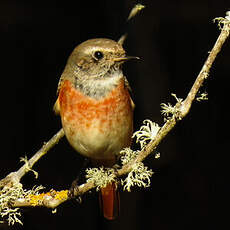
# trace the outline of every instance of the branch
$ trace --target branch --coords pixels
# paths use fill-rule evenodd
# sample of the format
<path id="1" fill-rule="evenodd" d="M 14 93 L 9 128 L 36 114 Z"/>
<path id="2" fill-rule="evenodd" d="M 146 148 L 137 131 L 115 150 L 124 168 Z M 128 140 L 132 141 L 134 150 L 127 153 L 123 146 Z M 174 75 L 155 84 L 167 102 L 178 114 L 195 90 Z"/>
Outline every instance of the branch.
<path id="1" fill-rule="evenodd" d="M 230 26 L 230 20 L 225 19 L 220 22 L 223 23 L 223 27 L 219 36 L 209 55 L 189 92 L 185 100 L 183 101 L 177 98 L 177 103 L 174 107 L 175 112 L 172 117 L 168 119 L 165 123 L 160 129 L 152 141 L 151 141 L 138 153 L 137 157 L 126 164 L 120 169 L 115 172 L 116 177 L 120 177 L 130 172 L 137 163 L 141 162 L 156 149 L 159 144 L 165 137 L 175 126 L 178 120 L 183 119 L 188 113 L 195 98 L 197 93 L 201 87 L 205 79 L 207 79 L 209 75 L 210 69 L 217 55 L 220 51 L 224 43 L 229 36 Z M 79 196 L 95 187 L 97 183 L 92 183 L 92 181 L 87 182 L 87 183 L 80 185 L 73 195 Z M 61 203 L 68 199 L 69 199 L 67 195 L 61 202 L 54 202 L 54 200 L 50 198 L 50 202 L 43 203 L 43 206 L 55 208 Z M 19 204 L 15 203 L 16 207 Z"/>
<path id="2" fill-rule="evenodd" d="M 27 161 L 25 158 L 25 163 L 16 173 L 19 179 L 20 180 L 26 173 L 32 169 L 33 165 L 55 145 L 57 144 L 60 139 L 64 136 L 64 132 L 63 129 L 60 129 L 48 142 L 44 143 L 44 144 L 40 150 L 35 153 L 33 157 L 29 160 Z"/>
<path id="3" fill-rule="evenodd" d="M 187 96 L 180 108 L 181 116 L 185 117 L 189 111 L 192 104 L 198 91 L 202 85 L 205 79 L 207 79 L 209 75 L 210 69 L 217 55 L 221 50 L 222 47 L 224 43 L 228 37 L 230 32 L 230 19 L 227 15 L 225 19 L 221 18 L 218 19 L 218 18 L 213 21 L 218 20 L 219 20 L 219 26 L 221 26 L 220 22 L 221 23 L 223 23 L 223 27 L 221 28 L 221 32 L 217 40 L 207 58 L 201 70 Z M 228 15 L 230 11 L 226 13 Z"/>
<path id="4" fill-rule="evenodd" d="M 162 113 L 166 115 L 166 121 L 161 128 L 153 122 L 145 122 L 148 123 L 133 135 L 140 135 L 137 139 L 141 140 L 141 134 L 146 135 L 149 142 L 142 142 L 141 149 L 140 151 L 134 151 L 130 149 L 126 149 L 122 151 L 125 156 L 121 157 L 122 161 L 122 167 L 117 170 L 113 169 L 108 172 L 105 168 L 95 169 L 98 177 L 90 178 L 83 184 L 79 186 L 74 192 L 74 196 L 77 197 L 98 186 L 97 178 L 103 175 L 106 179 L 106 172 L 108 177 L 107 182 L 112 179 L 122 176 L 129 173 L 127 178 L 131 178 L 133 170 L 146 170 L 146 167 L 139 167 L 142 161 L 156 149 L 159 144 L 165 137 L 175 126 L 177 122 L 185 117 L 188 113 L 195 98 L 205 79 L 207 79 L 209 75 L 210 69 L 216 57 L 229 35 L 230 29 L 230 16 L 228 11 L 226 18 L 218 18 L 220 27 L 221 24 L 221 32 L 218 38 L 195 81 L 188 94 L 185 100 L 179 99 L 174 95 L 177 101 L 176 105 L 174 106 L 163 104 L 163 109 Z M 11 188 L 17 188 L 17 191 L 21 191 L 21 194 L 17 193 L 13 199 L 7 200 L 9 206 L 13 207 L 32 206 L 42 206 L 50 208 L 55 208 L 62 203 L 69 199 L 68 190 L 57 191 L 53 190 L 47 193 L 38 193 L 38 188 L 35 192 L 32 188 L 31 192 L 26 192 L 22 189 L 22 185 L 20 184 L 20 180 L 27 172 L 31 170 L 33 165 L 49 150 L 64 136 L 64 132 L 62 128 L 58 133 L 51 138 L 47 143 L 43 145 L 41 149 L 29 160 L 24 159 L 25 163 L 18 171 L 11 173 L 6 177 L 0 181 L 0 198 L 5 193 L 9 192 Z M 142 179 L 147 181 L 147 187 L 149 184 L 149 177 L 152 173 L 150 170 L 148 171 L 139 171 L 142 175 Z M 129 192 L 130 185 L 125 184 L 126 187 Z M 136 183 L 138 186 L 138 179 Z M 145 183 L 139 183 L 142 185 Z"/>
<path id="5" fill-rule="evenodd" d="M 40 206 L 54 209 L 55 208 L 64 202 L 70 199 L 71 199 L 68 194 L 69 194 L 69 190 L 66 190 L 56 191 L 52 189 L 50 191 L 46 193 L 34 194 L 30 194 L 26 197 L 15 200 L 11 205 L 13 207 L 31 207 Z M 79 196 L 94 188 L 95 186 L 93 182 L 89 182 L 78 186 L 77 192 L 75 192 L 75 196 Z"/>
<path id="6" fill-rule="evenodd" d="M 17 171 L 11 173 L 4 178 L 5 179 L 0 180 L 0 189 L 4 188 L 5 186 L 10 187 L 14 186 L 14 185 L 19 183 L 21 179 L 27 172 L 32 171 L 37 175 L 35 171 L 33 170 L 32 169 L 33 165 L 44 155 L 56 144 L 57 144 L 60 139 L 64 136 L 64 132 L 63 129 L 60 129 L 48 142 L 44 143 L 44 144 L 39 151 L 36 152 L 33 157 L 28 160 L 25 158 L 20 159 L 26 163 Z"/>
<path id="7" fill-rule="evenodd" d="M 228 37 L 230 32 L 230 20 L 227 15 L 225 19 L 221 18 L 219 22 L 223 24 L 223 27 L 221 28 L 221 32 L 216 42 L 208 56 L 204 64 L 193 85 L 184 101 L 178 99 L 176 104 L 174 108 L 175 112 L 171 118 L 167 120 L 165 124 L 161 128 L 156 136 L 139 154 L 136 159 L 121 168 L 118 172 L 118 176 L 128 173 L 132 168 L 133 164 L 143 161 L 146 157 L 154 151 L 159 144 L 164 138 L 175 126 L 178 120 L 180 120 L 185 117 L 188 113 L 195 98 L 197 93 L 201 87 L 205 79 L 207 79 L 209 75 L 210 69 L 217 55 L 220 51 L 224 43 Z"/>

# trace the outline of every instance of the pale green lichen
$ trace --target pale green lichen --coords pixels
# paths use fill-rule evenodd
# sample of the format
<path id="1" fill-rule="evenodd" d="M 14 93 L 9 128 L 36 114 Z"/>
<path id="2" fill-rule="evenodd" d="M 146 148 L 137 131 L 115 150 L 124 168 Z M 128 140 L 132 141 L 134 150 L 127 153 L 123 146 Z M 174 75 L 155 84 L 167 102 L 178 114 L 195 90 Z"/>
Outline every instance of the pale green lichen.
<path id="1" fill-rule="evenodd" d="M 206 92 L 202 93 L 195 99 L 200 102 L 200 101 L 207 100 L 208 100 L 208 93 Z"/>
<path id="2" fill-rule="evenodd" d="M 121 157 L 120 158 L 122 165 L 126 165 L 127 164 L 131 161 L 135 159 L 139 153 L 139 151 L 135 151 L 129 148 L 125 148 L 121 151 L 120 152 Z"/>
<path id="3" fill-rule="evenodd" d="M 203 71 L 202 74 L 205 80 L 206 79 L 209 77 L 209 73 L 207 71 Z"/>
<path id="4" fill-rule="evenodd" d="M 99 192 L 100 188 L 103 188 L 107 186 L 107 184 L 111 183 L 115 181 L 115 170 L 112 168 L 107 168 L 102 167 L 98 168 L 92 168 L 86 169 L 86 174 L 87 182 L 92 182 L 95 184 L 97 192 L 98 190 Z"/>
<path id="5" fill-rule="evenodd" d="M 222 30 L 224 26 L 224 25 L 228 24 L 229 25 L 230 24 L 230 20 L 229 11 L 225 14 L 229 14 L 224 18 L 222 17 L 218 17 L 214 19 L 213 18 L 213 22 L 217 22 L 216 21 L 218 22 L 218 26 L 220 30 Z"/>
<path id="6" fill-rule="evenodd" d="M 21 220 L 19 218 L 21 215 L 19 209 L 20 208 L 12 208 L 9 206 L 12 201 L 22 198 L 24 193 L 22 186 L 20 183 L 18 183 L 12 187 L 5 186 L 0 192 L 0 212 L 1 222 L 2 222 L 6 219 L 9 225 L 12 225 L 16 223 L 16 222 L 22 224 Z"/>
<path id="7" fill-rule="evenodd" d="M 141 147 L 141 149 L 148 144 L 149 141 L 154 140 L 157 134 L 160 129 L 160 127 L 157 123 L 153 122 L 150 120 L 144 120 L 143 122 L 143 126 L 141 126 L 140 130 L 135 132 L 133 135 L 133 138 L 136 137 L 136 143 L 139 143 Z"/>
<path id="8" fill-rule="evenodd" d="M 160 157 L 160 152 L 157 152 L 155 155 L 155 159 L 161 158 Z"/>
<path id="9" fill-rule="evenodd" d="M 229 20 L 230 22 L 230 11 L 228 11 L 227 10 L 225 19 Z"/>
<path id="10" fill-rule="evenodd" d="M 121 184 L 123 185 L 123 190 L 125 190 L 129 192 L 131 192 L 131 187 L 136 186 L 141 187 L 145 187 L 143 188 L 149 187 L 151 183 L 150 178 L 153 174 L 153 172 L 152 170 L 147 168 L 142 162 L 140 162 L 134 164 L 132 170 L 129 172 L 127 177 L 123 180 L 121 180 Z"/>
<path id="11" fill-rule="evenodd" d="M 121 180 L 121 184 L 123 185 L 123 190 L 125 190 L 129 192 L 131 191 L 131 187 L 135 186 L 142 187 L 149 187 L 150 185 L 150 177 L 152 176 L 153 172 L 152 170 L 147 168 L 142 162 L 138 162 L 133 164 L 132 169 L 124 180 Z M 126 148 L 119 153 L 123 156 L 121 156 L 121 161 L 122 165 L 125 165 L 129 163 L 137 157 L 140 151 L 134 151 L 129 148 Z"/>
<path id="12" fill-rule="evenodd" d="M 21 214 L 19 208 L 15 208 L 11 207 L 11 205 L 15 200 L 24 199 L 29 195 L 32 194 L 38 194 L 40 190 L 45 188 L 42 186 L 38 186 L 34 187 L 30 190 L 24 190 L 21 183 L 17 183 L 12 186 L 4 186 L 0 192 L 0 222 L 2 222 L 7 221 L 8 225 L 13 225 L 16 223 L 23 224 L 21 220 L 20 219 Z"/>
<path id="13" fill-rule="evenodd" d="M 175 98 L 177 103 L 174 106 L 169 103 L 168 104 L 164 103 L 161 103 L 161 108 L 162 108 L 161 112 L 165 117 L 174 116 L 175 116 L 180 119 L 180 105 L 182 104 L 183 100 L 182 98 L 178 98 L 175 93 L 174 95 L 173 92 L 171 95 Z"/>
<path id="14" fill-rule="evenodd" d="M 124 180 L 121 180 L 121 184 L 123 185 L 123 190 L 125 190 L 129 192 L 131 191 L 131 187 L 135 186 L 142 187 L 149 187 L 150 185 L 150 177 L 152 176 L 153 172 L 152 170 L 147 168 L 142 162 L 135 162 L 135 161 L 140 153 L 140 151 L 139 150 L 135 151 L 129 148 L 125 148 L 120 152 L 121 158 L 120 156 L 121 163 L 123 166 L 131 162 L 132 162 L 132 169 Z M 133 138 L 136 137 L 136 142 L 140 144 L 141 149 L 143 149 L 150 141 L 154 140 L 157 134 L 160 129 L 160 127 L 157 123 L 153 122 L 150 120 L 144 120 L 143 122 L 143 126 L 141 126 L 140 130 L 136 132 L 133 134 Z M 161 154 L 157 153 L 154 158 L 159 158 Z"/>
<path id="15" fill-rule="evenodd" d="M 229 34 L 230 30 L 230 11 L 227 11 L 226 14 L 225 18 L 221 17 L 218 17 L 213 20 L 213 22 L 217 22 L 216 21 L 218 22 L 218 26 L 221 31 L 224 27 L 226 24 L 225 31 L 227 31 Z"/>
<path id="16" fill-rule="evenodd" d="M 19 208 L 15 208 L 5 207 L 3 212 L 2 212 L 1 216 L 3 219 L 6 215 L 7 217 L 8 226 L 9 225 L 15 225 L 13 224 L 18 223 L 22 225 L 23 225 L 23 224 L 19 217 L 21 217 L 21 212 L 20 214 Z M 0 223 L 4 223 L 4 221 L 0 221 Z"/>

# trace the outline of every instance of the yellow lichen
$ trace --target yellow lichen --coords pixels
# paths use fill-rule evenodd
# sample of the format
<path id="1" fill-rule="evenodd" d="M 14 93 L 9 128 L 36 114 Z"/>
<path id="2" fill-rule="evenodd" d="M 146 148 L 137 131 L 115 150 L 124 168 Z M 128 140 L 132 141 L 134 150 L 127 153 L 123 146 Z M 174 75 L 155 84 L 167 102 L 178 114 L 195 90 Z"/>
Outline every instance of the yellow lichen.
<path id="1" fill-rule="evenodd" d="M 34 194 L 29 194 L 27 198 L 28 198 L 29 202 L 32 206 L 36 206 L 41 205 L 41 204 L 43 200 L 45 195 L 50 195 L 47 193 L 40 193 L 42 194 L 32 195 Z"/>
<path id="2" fill-rule="evenodd" d="M 52 197 L 53 199 L 62 200 L 66 200 L 68 197 L 68 190 L 66 190 L 56 191 L 52 189 L 51 191 L 50 189 L 50 191 L 46 193 L 42 193 L 34 195 L 33 194 L 29 194 L 27 198 L 28 198 L 29 202 L 32 206 L 37 206 L 42 205 L 43 201 L 44 201 L 45 197 Z"/>
<path id="3" fill-rule="evenodd" d="M 55 197 L 53 198 L 60 200 L 66 200 L 68 197 L 68 190 L 62 190 L 58 192 L 57 191 Z"/>

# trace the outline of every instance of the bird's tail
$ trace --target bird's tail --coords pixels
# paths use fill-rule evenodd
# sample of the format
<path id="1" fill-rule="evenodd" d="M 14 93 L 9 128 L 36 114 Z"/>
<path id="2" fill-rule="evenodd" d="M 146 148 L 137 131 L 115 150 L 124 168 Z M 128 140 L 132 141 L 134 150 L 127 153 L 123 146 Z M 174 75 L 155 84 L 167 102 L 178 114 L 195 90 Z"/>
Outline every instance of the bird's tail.
<path id="1" fill-rule="evenodd" d="M 101 188 L 99 196 L 100 196 L 100 199 L 101 209 L 105 218 L 109 220 L 114 220 L 119 214 L 119 209 L 120 203 L 119 192 L 115 183 L 114 182 L 109 184 L 104 188 Z"/>

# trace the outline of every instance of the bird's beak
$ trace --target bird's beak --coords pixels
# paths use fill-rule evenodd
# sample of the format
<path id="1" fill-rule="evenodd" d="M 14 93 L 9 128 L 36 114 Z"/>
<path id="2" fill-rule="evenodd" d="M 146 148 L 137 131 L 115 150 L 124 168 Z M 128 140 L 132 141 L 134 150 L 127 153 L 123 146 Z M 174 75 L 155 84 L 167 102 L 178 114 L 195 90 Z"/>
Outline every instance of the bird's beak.
<path id="1" fill-rule="evenodd" d="M 140 58 L 135 56 L 126 56 L 122 57 L 118 57 L 113 59 L 114 62 L 122 62 L 134 59 L 139 60 L 140 60 Z"/>

